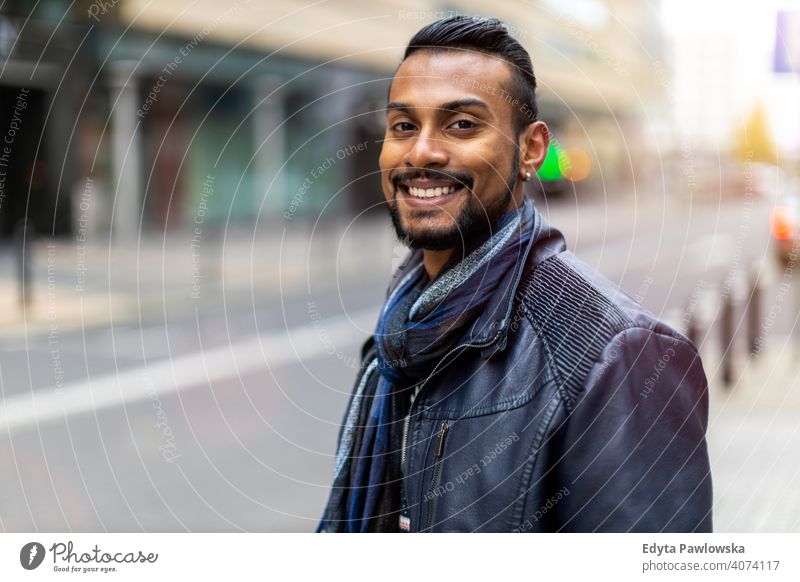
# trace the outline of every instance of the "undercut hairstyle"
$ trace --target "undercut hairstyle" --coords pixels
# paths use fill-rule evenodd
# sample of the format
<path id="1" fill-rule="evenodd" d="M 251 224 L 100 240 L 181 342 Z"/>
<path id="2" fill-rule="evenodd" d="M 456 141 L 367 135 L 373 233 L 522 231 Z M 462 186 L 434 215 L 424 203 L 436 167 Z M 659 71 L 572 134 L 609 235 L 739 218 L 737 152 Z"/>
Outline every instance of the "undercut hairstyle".
<path id="1" fill-rule="evenodd" d="M 403 57 L 403 61 L 418 51 L 427 50 L 439 51 L 456 50 L 475 51 L 500 58 L 509 64 L 512 72 L 508 95 L 517 100 L 519 105 L 513 106 L 512 123 L 516 137 L 528 125 L 538 120 L 539 116 L 535 93 L 536 81 L 530 56 L 518 41 L 509 33 L 506 25 L 498 18 L 484 18 L 456 15 L 436 21 L 422 28 L 410 40 Z"/>

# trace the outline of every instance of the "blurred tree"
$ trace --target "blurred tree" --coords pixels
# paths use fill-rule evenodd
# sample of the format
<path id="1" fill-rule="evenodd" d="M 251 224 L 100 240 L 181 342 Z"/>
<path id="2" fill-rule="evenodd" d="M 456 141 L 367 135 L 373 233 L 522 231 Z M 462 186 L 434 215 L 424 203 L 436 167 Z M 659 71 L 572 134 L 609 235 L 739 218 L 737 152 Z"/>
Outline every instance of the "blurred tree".
<path id="1" fill-rule="evenodd" d="M 762 103 L 757 103 L 744 123 L 740 126 L 734 141 L 734 156 L 741 161 L 761 162 L 769 164 L 778 165 L 778 157 L 776 148 L 770 132 L 765 108 Z"/>

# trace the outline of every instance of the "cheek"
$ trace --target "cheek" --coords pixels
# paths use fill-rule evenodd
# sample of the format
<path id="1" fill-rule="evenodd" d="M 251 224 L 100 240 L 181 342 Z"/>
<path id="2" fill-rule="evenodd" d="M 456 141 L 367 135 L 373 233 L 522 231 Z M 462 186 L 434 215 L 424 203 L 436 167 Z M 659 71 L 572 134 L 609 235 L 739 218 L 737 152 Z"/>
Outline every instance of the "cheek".
<path id="1" fill-rule="evenodd" d="M 390 181 L 390 172 L 395 166 L 391 163 L 391 159 L 387 152 L 387 148 L 385 146 L 381 151 L 378 162 L 379 168 L 381 171 L 381 181 L 385 195 L 389 196 L 390 193 L 393 188 Z"/>
<path id="2" fill-rule="evenodd" d="M 388 146 L 387 146 L 385 141 L 380 153 L 379 158 L 379 166 L 381 170 L 386 170 L 388 162 L 389 156 Z"/>
<path id="3" fill-rule="evenodd" d="M 505 147 L 497 146 L 486 159 L 486 164 L 488 169 L 487 176 L 487 180 L 494 184 L 505 184 L 509 174 L 512 163 L 513 163 L 514 151 L 505 144 Z"/>
<path id="4" fill-rule="evenodd" d="M 474 163 L 471 167 L 473 176 L 475 181 L 474 186 L 474 192 L 480 196 L 488 192 L 496 190 L 498 184 L 503 183 L 504 167 L 504 158 L 501 156 L 493 155 L 491 156 L 486 156 L 476 159 Z"/>
<path id="5" fill-rule="evenodd" d="M 503 143 L 496 139 L 487 138 L 473 143 L 461 149 L 460 156 L 463 164 L 475 174 L 476 181 L 487 182 L 493 182 L 497 180 L 501 180 L 506 170 L 505 166 L 509 163 L 506 159 L 508 152 L 508 145 Z"/>
<path id="6" fill-rule="evenodd" d="M 385 172 L 392 169 L 391 159 L 392 157 L 389 151 L 389 148 L 384 145 L 381 149 L 381 154 L 378 158 L 378 165 L 381 170 Z"/>
<path id="7" fill-rule="evenodd" d="M 403 142 L 391 138 L 385 134 L 379 157 L 379 165 L 382 170 L 393 169 L 402 165 L 401 161 L 404 151 L 404 147 Z"/>

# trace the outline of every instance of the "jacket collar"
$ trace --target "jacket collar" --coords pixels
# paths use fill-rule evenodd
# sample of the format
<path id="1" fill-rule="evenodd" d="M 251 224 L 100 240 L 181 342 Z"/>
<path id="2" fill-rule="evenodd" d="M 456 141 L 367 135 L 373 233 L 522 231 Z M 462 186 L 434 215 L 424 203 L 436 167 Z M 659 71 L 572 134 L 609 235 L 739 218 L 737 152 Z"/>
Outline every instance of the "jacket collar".
<path id="1" fill-rule="evenodd" d="M 497 290 L 489 301 L 484 311 L 480 313 L 458 344 L 480 347 L 486 344 L 481 354 L 488 359 L 494 352 L 505 350 L 509 328 L 518 314 L 513 313 L 514 300 L 518 288 L 524 276 L 533 270 L 537 264 L 567 248 L 562 233 L 550 224 L 540 213 L 531 199 L 526 198 L 525 204 L 530 205 L 532 213 L 532 234 L 528 243 L 523 249 L 514 267 L 506 272 Z M 420 249 L 411 253 L 395 272 L 389 286 L 390 293 L 398 286 L 400 277 L 406 273 L 408 264 L 414 261 Z"/>
<path id="2" fill-rule="evenodd" d="M 480 346 L 488 344 L 481 352 L 482 356 L 488 359 L 493 353 L 506 349 L 509 330 L 512 324 L 521 314 L 514 314 L 514 298 L 523 278 L 530 275 L 537 264 L 566 249 L 565 241 L 562 233 L 554 227 L 543 217 L 530 199 L 526 199 L 525 203 L 531 205 L 533 213 L 532 235 L 529 242 L 522 251 L 514 267 L 506 272 L 500 285 L 484 311 L 479 315 L 461 343 L 467 345 Z"/>

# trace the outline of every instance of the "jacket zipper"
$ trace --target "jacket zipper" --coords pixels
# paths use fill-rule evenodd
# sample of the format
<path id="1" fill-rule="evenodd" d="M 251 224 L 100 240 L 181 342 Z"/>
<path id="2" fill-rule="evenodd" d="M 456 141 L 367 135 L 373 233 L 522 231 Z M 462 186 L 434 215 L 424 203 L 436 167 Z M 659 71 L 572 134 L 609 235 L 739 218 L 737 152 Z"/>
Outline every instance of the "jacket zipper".
<path id="1" fill-rule="evenodd" d="M 490 340 L 482 344 L 463 344 L 452 349 L 438 362 L 426 379 L 417 386 L 410 400 L 409 412 L 404 420 L 401 454 L 401 469 L 404 476 L 406 471 L 408 433 L 410 424 L 410 420 L 414 412 L 413 408 L 417 397 L 421 390 L 439 369 L 444 361 L 456 351 L 466 348 L 485 348 L 490 346 L 498 340 L 503 332 L 499 332 Z"/>
<path id="2" fill-rule="evenodd" d="M 408 434 L 409 427 L 415 401 L 417 396 L 421 389 L 431 378 L 438 370 L 444 361 L 455 352 L 461 349 L 468 348 L 477 348 L 482 349 L 490 346 L 499 340 L 503 333 L 502 329 L 497 332 L 493 338 L 481 344 L 463 344 L 452 349 L 439 361 L 426 379 L 417 386 L 410 400 L 409 412 L 404 421 L 401 454 L 401 472 L 404 477 L 406 469 L 406 454 Z M 525 268 L 520 268 L 515 278 L 514 287 L 516 290 Z M 505 316 L 507 320 L 512 310 L 513 300 L 513 293 L 512 298 L 508 305 Z M 533 236 L 523 258 L 523 265 L 534 240 L 534 239 Z"/>
<path id="3" fill-rule="evenodd" d="M 486 342 L 481 344 L 463 344 L 452 349 L 439 361 L 425 380 L 418 384 L 410 399 L 409 411 L 404 420 L 403 433 L 401 447 L 401 473 L 404 479 L 406 473 L 408 438 L 411 417 L 414 411 L 413 408 L 420 391 L 435 374 L 446 360 L 454 353 L 459 350 L 467 348 L 485 348 L 490 346 L 498 340 L 502 336 L 502 331 L 499 331 L 493 338 Z M 408 514 L 408 504 L 405 488 L 403 485 L 403 496 L 402 503 L 403 507 L 400 518 L 401 528 L 404 531 L 411 531 L 411 525 L 410 518 Z M 436 451 L 443 450 L 444 434 L 440 434 L 439 442 Z M 448 428 L 444 428 L 445 435 Z"/>
<path id="4" fill-rule="evenodd" d="M 503 333 L 500 329 L 493 338 L 482 344 L 463 344 L 452 349 L 438 362 L 428 377 L 415 388 L 410 400 L 409 411 L 404 421 L 401 449 L 401 474 L 404 480 L 406 474 L 408 435 L 411 417 L 414 411 L 414 404 L 419 393 L 423 387 L 439 369 L 443 362 L 458 350 L 468 348 L 487 348 L 499 340 Z M 401 514 L 401 530 L 410 532 L 411 526 L 405 488 L 402 480 L 401 487 L 403 491 L 402 502 L 403 508 Z M 536 239 L 532 236 L 522 259 L 522 266 L 526 262 L 528 254 Z M 514 281 L 514 289 L 516 289 L 524 272 L 524 266 L 519 269 Z M 512 298 L 509 302 L 506 312 L 506 320 L 510 315 L 513 303 L 513 293 Z"/>
<path id="5" fill-rule="evenodd" d="M 444 420 L 441 424 L 436 445 L 435 454 L 435 463 L 429 493 L 427 517 L 425 529 L 430 528 L 433 518 L 435 494 L 442 463 L 441 459 L 443 455 L 445 438 L 449 428 L 448 423 Z"/>

